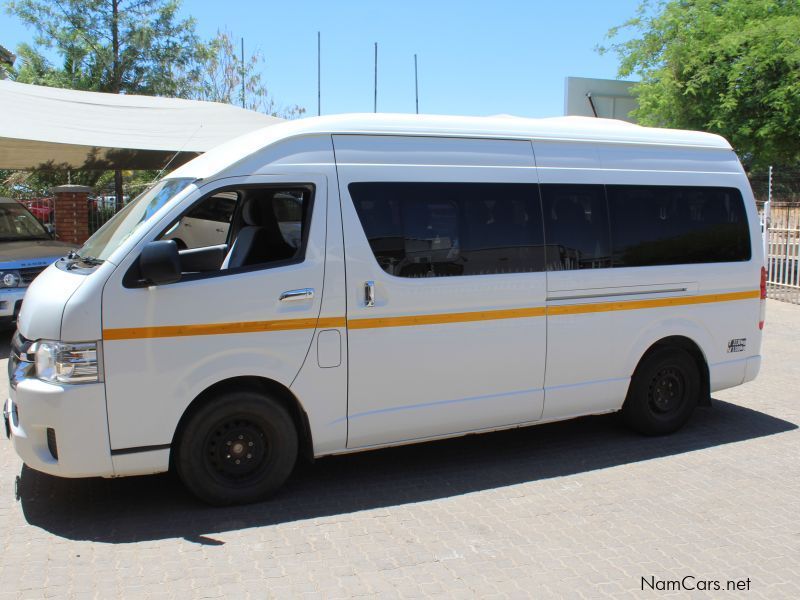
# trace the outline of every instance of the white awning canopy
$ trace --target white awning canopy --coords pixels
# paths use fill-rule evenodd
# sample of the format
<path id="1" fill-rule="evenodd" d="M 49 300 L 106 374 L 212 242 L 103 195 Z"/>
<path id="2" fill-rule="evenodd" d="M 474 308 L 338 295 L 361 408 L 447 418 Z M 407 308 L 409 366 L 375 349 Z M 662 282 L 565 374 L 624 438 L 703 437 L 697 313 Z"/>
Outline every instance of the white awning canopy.
<path id="1" fill-rule="evenodd" d="M 99 93 L 29 85 L 0 79 L 0 169 L 81 169 L 146 169 L 163 168 L 169 161 L 171 169 L 222 143 L 240 135 L 282 121 L 278 118 L 224 104 L 169 98 Z"/>

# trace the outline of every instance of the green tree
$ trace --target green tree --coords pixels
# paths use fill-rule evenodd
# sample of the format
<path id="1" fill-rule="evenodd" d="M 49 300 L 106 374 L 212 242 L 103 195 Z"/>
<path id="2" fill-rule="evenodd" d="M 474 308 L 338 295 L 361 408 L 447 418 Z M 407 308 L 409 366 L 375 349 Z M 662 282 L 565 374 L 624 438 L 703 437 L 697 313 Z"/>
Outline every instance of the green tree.
<path id="1" fill-rule="evenodd" d="M 247 109 L 285 118 L 296 118 L 305 113 L 305 109 L 296 105 L 288 106 L 279 106 L 270 94 L 263 80 L 261 72 L 265 62 L 263 55 L 259 50 L 243 57 L 237 50 L 232 34 L 226 31 L 218 31 L 217 35 L 210 43 L 192 97 L 199 100 L 227 103 L 242 106 Z"/>
<path id="2" fill-rule="evenodd" d="M 599 51 L 615 51 L 620 58 L 619 77 L 639 76 L 641 81 L 633 88 L 640 104 L 634 115 L 641 124 L 703 130 L 719 133 L 730 141 L 749 168 L 758 170 L 769 164 L 791 166 L 800 164 L 800 2 L 796 0 L 671 0 L 654 3 L 644 0 L 634 18 L 608 32 L 610 44 Z"/>
<path id="3" fill-rule="evenodd" d="M 180 4 L 179 0 L 18 0 L 7 3 L 8 10 L 36 31 L 35 47 L 23 44 L 18 48 L 18 59 L 21 64 L 15 79 L 21 82 L 103 92 L 187 97 L 200 75 L 200 63 L 206 58 L 208 49 L 196 35 L 194 19 L 179 19 L 177 13 Z M 39 47 L 55 49 L 64 63 L 60 66 L 53 65 L 38 51 Z"/>

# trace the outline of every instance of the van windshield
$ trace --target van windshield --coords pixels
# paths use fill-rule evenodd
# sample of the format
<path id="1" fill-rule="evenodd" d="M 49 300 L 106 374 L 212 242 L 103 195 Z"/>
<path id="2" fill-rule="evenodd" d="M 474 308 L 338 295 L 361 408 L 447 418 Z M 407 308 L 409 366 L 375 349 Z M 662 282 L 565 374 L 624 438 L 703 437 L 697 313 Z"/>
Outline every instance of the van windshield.
<path id="1" fill-rule="evenodd" d="M 144 224 L 165 204 L 192 183 L 195 179 L 187 178 L 178 179 L 164 179 L 129 203 L 91 236 L 77 252 L 78 257 L 86 262 L 99 263 L 107 259 L 114 251 L 118 247 Z"/>

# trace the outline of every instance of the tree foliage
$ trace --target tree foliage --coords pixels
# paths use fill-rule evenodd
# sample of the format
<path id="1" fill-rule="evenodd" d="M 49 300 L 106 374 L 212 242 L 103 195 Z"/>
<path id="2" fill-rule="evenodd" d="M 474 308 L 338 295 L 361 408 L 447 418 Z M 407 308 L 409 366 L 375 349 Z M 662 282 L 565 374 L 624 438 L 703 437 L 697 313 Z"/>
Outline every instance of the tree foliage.
<path id="1" fill-rule="evenodd" d="M 619 77 L 638 76 L 641 81 L 633 88 L 640 104 L 634 115 L 641 124 L 711 131 L 727 137 L 749 168 L 758 169 L 770 164 L 792 166 L 800 164 L 800 2 L 796 0 L 672 0 L 655 3 L 643 0 L 634 18 L 608 32 L 610 45 L 600 51 L 614 50 L 620 58 Z"/>
<path id="2" fill-rule="evenodd" d="M 200 75 L 202 61 L 206 58 L 207 48 L 196 35 L 193 19 L 178 19 L 179 0 L 17 0 L 8 3 L 8 11 L 36 30 L 35 47 L 24 43 L 18 49 L 18 60 L 21 65 L 16 74 L 17 81 L 48 86 L 116 93 L 175 96 L 181 97 L 189 94 Z M 40 47 L 55 48 L 63 63 L 55 66 L 39 51 Z"/>

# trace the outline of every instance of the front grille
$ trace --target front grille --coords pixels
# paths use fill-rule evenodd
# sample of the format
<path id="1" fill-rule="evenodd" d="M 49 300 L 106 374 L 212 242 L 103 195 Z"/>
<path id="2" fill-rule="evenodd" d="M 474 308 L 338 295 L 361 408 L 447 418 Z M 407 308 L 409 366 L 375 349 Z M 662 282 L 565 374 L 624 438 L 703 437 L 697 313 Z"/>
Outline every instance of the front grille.
<path id="1" fill-rule="evenodd" d="M 50 453 L 55 460 L 58 460 L 58 452 L 56 440 L 56 436 L 55 432 L 53 428 L 47 428 L 46 432 L 47 438 L 47 445 Z"/>
<path id="2" fill-rule="evenodd" d="M 42 266 L 43 267 L 33 267 L 20 269 L 19 271 L 23 285 L 26 286 L 30 285 L 33 281 L 46 267 Z"/>

